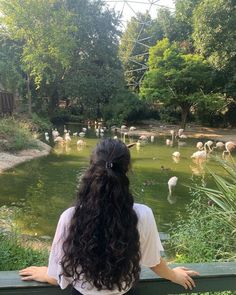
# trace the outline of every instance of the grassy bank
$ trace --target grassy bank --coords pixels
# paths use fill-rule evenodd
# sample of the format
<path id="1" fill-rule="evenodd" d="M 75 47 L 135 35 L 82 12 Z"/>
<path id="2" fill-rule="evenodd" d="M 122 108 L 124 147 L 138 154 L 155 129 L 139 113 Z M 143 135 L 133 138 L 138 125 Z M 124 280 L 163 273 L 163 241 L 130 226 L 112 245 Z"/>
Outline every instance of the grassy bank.
<path id="1" fill-rule="evenodd" d="M 2 118 L 4 119 L 0 119 L 0 151 L 7 151 L 12 152 L 30 148 L 37 148 L 37 143 L 35 139 L 34 139 L 28 123 L 10 118 Z"/>
<path id="2" fill-rule="evenodd" d="M 31 245 L 26 242 L 23 242 L 22 239 L 18 235 L 10 233 L 0 233 L 0 271 L 15 270 L 21 269 L 31 265 L 41 266 L 43 265 L 47 265 L 48 261 L 48 252 L 46 248 L 38 249 L 40 250 L 33 249 Z"/>
<path id="3" fill-rule="evenodd" d="M 25 149 L 38 148 L 38 145 L 36 139 L 38 132 L 43 132 L 52 128 L 52 126 L 48 119 L 41 118 L 34 113 L 30 119 L 26 118 L 17 119 L 11 118 L 0 118 L 0 151 L 11 152 L 19 151 Z"/>

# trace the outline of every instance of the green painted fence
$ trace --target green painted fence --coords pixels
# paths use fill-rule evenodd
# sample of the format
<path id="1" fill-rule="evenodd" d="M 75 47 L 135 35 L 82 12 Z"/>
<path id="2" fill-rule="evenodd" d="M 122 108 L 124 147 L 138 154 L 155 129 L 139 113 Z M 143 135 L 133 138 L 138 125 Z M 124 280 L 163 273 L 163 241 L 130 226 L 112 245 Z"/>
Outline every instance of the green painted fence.
<path id="1" fill-rule="evenodd" d="M 142 269 L 141 278 L 137 288 L 137 295 L 154 295 L 171 294 L 196 293 L 222 291 L 236 291 L 236 262 L 227 262 L 221 263 L 215 262 L 217 263 L 193 264 L 184 264 L 184 266 L 194 269 L 200 273 L 200 277 L 195 277 L 196 287 L 192 291 L 190 290 L 186 291 L 183 287 L 161 278 L 157 277 L 151 270 L 144 268 Z M 22 282 L 17 271 L 4 271 L 0 273 L 0 294 L 23 295 L 35 294 L 50 295 L 59 295 L 61 294 L 70 295 L 70 289 L 63 290 L 63 291 L 56 287 L 41 283 L 33 282 Z M 180 266 L 175 263 L 169 266 L 171 267 Z"/>

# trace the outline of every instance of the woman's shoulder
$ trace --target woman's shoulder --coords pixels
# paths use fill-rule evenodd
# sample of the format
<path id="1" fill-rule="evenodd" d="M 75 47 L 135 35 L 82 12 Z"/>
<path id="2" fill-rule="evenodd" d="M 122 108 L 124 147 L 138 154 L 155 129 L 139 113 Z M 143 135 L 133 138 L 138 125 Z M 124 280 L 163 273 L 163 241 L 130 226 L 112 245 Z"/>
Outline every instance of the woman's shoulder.
<path id="1" fill-rule="evenodd" d="M 137 203 L 136 204 L 135 202 L 133 207 L 139 219 L 147 219 L 151 214 L 152 216 L 152 209 L 146 205 Z"/>
<path id="2" fill-rule="evenodd" d="M 70 220 L 72 217 L 75 211 L 75 207 L 71 207 L 67 209 L 60 215 L 60 220 Z"/>

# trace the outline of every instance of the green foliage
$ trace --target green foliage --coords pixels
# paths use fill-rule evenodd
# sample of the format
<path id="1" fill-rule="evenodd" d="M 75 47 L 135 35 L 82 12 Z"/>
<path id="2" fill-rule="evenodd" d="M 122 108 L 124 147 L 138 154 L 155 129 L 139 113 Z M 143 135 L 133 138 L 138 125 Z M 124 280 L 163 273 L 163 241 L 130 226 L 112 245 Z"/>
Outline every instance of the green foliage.
<path id="1" fill-rule="evenodd" d="M 32 125 L 33 123 L 33 127 L 32 129 L 38 132 L 41 132 L 47 130 L 52 129 L 53 125 L 52 124 L 47 117 L 43 117 L 36 114 L 37 113 L 32 113 L 31 119 Z"/>
<path id="2" fill-rule="evenodd" d="M 26 267 L 30 265 L 37 265 L 35 266 L 47 265 L 48 259 L 48 251 L 45 249 L 39 250 L 35 250 L 26 244 L 21 242 L 19 236 L 12 234 L 0 233 L 0 258 L 1 256 L 0 265 L 0 271 L 18 270 Z"/>
<path id="3" fill-rule="evenodd" d="M 221 164 L 228 174 L 228 179 L 223 178 L 217 175 L 211 170 L 210 173 L 214 180 L 217 186 L 217 189 L 213 189 L 205 187 L 198 188 L 200 192 L 204 193 L 204 194 L 214 202 L 218 220 L 225 223 L 225 225 L 231 228 L 232 234 L 236 235 L 236 171 L 235 166 L 228 163 L 219 159 L 218 160 Z"/>
<path id="4" fill-rule="evenodd" d="M 149 118 L 152 113 L 153 113 L 150 109 L 149 105 L 143 101 L 140 101 L 138 97 L 134 94 L 125 89 L 124 89 L 118 93 L 109 104 L 104 107 L 102 115 L 106 122 L 110 125 L 121 124 L 125 122 L 132 122 L 144 119 Z"/>
<path id="5" fill-rule="evenodd" d="M 228 178 L 223 178 L 210 171 L 210 173 L 214 180 L 217 187 L 217 189 L 213 189 L 206 187 L 196 187 L 191 189 L 192 194 L 194 199 L 190 205 L 186 209 L 189 215 L 188 219 L 184 221 L 182 217 L 176 225 L 172 225 L 172 230 L 170 242 L 170 246 L 177 254 L 177 262 L 198 262 L 215 261 L 219 260 L 224 261 L 236 259 L 236 201 L 236 171 L 234 166 L 228 162 L 226 162 L 221 159 L 217 159 L 228 174 Z"/>
<path id="6" fill-rule="evenodd" d="M 10 118 L 8 119 L 0 119 L 0 150 L 5 151 L 18 151 L 23 149 L 32 148 L 37 148 L 37 142 L 33 137 L 30 130 L 31 126 L 27 123 L 22 121 L 18 121 L 14 119 Z"/>
<path id="7" fill-rule="evenodd" d="M 172 225 L 171 233 L 171 237 L 169 241 L 169 248 L 176 253 L 176 262 L 196 263 L 218 261 L 231 261 L 235 260 L 236 256 L 235 257 L 236 249 L 235 238 L 230 227 L 223 220 L 219 218 L 218 212 L 215 206 L 209 206 L 207 200 L 202 200 L 198 192 L 194 191 L 192 193 L 194 199 L 186 209 L 189 216 L 187 219 L 180 218 L 176 225 Z"/>
<path id="8" fill-rule="evenodd" d="M 191 107 L 197 107 L 197 105 L 204 105 L 206 108 L 210 106 L 214 110 L 224 105 L 224 99 L 223 95 L 211 93 L 212 89 L 212 83 L 214 75 L 214 71 L 210 66 L 200 55 L 194 54 L 186 54 L 179 48 L 177 43 L 171 44 L 166 37 L 154 46 L 150 48 L 149 65 L 150 69 L 146 73 L 140 91 L 142 97 L 153 102 L 158 101 L 162 102 L 167 106 L 180 107 L 182 112 L 182 125 L 184 126 Z"/>
<path id="9" fill-rule="evenodd" d="M 236 49 L 236 6 L 234 0 L 205 0 L 201 1 L 194 12 L 194 32 L 193 36 L 195 41 L 195 45 L 198 50 L 204 55 L 208 58 L 211 63 L 218 68 L 223 68 L 227 66 L 232 60 L 236 58 L 235 47 Z"/>
<path id="10" fill-rule="evenodd" d="M 8 90 L 9 92 L 16 93 L 16 92 L 21 93 L 23 92 L 24 84 L 24 79 L 22 74 L 21 63 L 20 59 L 22 52 L 22 48 L 19 42 L 11 40 L 3 30 L 0 30 L 0 79 L 1 83 L 5 90 Z"/>

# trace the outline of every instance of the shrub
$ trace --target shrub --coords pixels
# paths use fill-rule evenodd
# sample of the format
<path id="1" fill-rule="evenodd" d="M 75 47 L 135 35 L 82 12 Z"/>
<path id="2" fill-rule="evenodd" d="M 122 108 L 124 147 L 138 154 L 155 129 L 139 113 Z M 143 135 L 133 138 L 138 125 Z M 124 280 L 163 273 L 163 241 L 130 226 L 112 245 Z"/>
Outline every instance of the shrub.
<path id="1" fill-rule="evenodd" d="M 207 200 L 202 201 L 202 197 L 199 193 L 199 191 L 192 191 L 194 199 L 190 205 L 186 208 L 188 215 L 187 221 L 180 217 L 180 218 L 176 225 L 172 225 L 171 232 L 171 237 L 167 244 L 170 250 L 176 252 L 176 262 L 184 262 L 188 263 L 201 262 L 224 261 L 236 260 L 235 252 L 236 254 L 236 249 L 235 236 L 233 236 L 231 227 L 219 218 L 217 210 L 214 206 L 209 206 Z"/>
<path id="2" fill-rule="evenodd" d="M 32 148 L 37 148 L 37 142 L 33 137 L 30 130 L 31 130 L 31 126 L 29 123 L 16 120 L 11 118 L 6 118 L 8 119 L 1 119 L 0 122 L 0 150 L 7 151 L 18 151 L 23 149 Z"/>
<path id="3" fill-rule="evenodd" d="M 39 116 L 35 113 L 33 113 L 32 116 L 31 120 L 32 122 L 33 127 L 32 129 L 37 132 L 41 132 L 47 130 L 52 129 L 52 124 L 48 118 Z"/>

